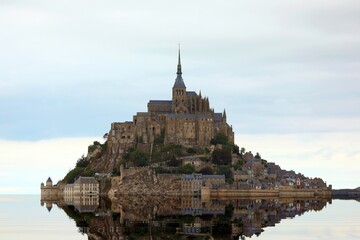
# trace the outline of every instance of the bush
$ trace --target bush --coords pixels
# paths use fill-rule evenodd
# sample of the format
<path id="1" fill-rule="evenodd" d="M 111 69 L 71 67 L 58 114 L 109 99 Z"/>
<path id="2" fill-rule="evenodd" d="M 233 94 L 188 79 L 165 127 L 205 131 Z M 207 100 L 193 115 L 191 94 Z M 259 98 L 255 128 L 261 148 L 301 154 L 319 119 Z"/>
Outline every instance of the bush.
<path id="1" fill-rule="evenodd" d="M 185 164 L 187 165 L 182 166 L 177 169 L 177 173 L 180 174 L 188 174 L 195 173 L 196 169 L 195 171 L 195 167 L 189 164 Z"/>

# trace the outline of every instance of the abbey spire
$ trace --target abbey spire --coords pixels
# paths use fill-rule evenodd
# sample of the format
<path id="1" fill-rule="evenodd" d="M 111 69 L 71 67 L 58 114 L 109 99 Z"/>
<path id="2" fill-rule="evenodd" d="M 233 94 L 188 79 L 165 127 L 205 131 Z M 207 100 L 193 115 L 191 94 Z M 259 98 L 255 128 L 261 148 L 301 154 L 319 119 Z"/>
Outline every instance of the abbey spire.
<path id="1" fill-rule="evenodd" d="M 177 76 L 175 80 L 175 82 L 173 88 L 173 89 L 176 88 L 186 88 L 186 87 L 182 78 L 182 70 L 181 66 L 180 51 L 180 47 L 179 45 L 178 59 L 177 72 Z"/>

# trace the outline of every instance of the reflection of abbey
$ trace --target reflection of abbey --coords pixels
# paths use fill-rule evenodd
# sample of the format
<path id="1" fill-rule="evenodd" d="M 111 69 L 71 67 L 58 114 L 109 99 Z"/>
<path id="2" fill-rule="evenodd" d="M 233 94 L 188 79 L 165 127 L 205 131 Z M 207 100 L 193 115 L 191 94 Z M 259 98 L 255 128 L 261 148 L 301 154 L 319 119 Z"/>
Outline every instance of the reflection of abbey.
<path id="1" fill-rule="evenodd" d="M 150 100 L 147 106 L 149 111 L 145 112 L 139 112 L 134 116 L 132 122 L 121 122 L 112 123 L 110 132 L 108 137 L 109 145 L 116 148 L 112 148 L 113 154 L 117 153 L 121 153 L 128 148 L 136 145 L 134 144 L 141 144 L 150 145 L 157 137 L 164 138 L 164 144 L 178 144 L 190 147 L 204 147 L 209 145 L 211 139 L 218 133 L 222 133 L 228 136 L 229 142 L 234 143 L 234 134 L 231 127 L 226 121 L 226 113 L 217 113 L 211 108 L 207 97 L 202 97 L 201 92 L 198 94 L 193 91 L 187 91 L 185 84 L 182 78 L 182 72 L 180 58 L 180 50 L 179 52 L 177 70 L 177 75 L 172 90 L 172 100 Z"/>

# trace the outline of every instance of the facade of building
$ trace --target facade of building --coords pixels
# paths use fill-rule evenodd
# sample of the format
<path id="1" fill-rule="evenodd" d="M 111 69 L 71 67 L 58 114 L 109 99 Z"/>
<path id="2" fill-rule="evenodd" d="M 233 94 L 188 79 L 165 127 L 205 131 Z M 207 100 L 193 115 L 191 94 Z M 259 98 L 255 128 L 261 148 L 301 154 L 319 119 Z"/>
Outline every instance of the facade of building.
<path id="1" fill-rule="evenodd" d="M 77 196 L 95 196 L 99 195 L 99 182 L 93 177 L 84 177 L 80 176 L 73 184 L 69 184 L 65 185 L 64 190 L 64 197 L 69 199 L 73 198 Z"/>
<path id="2" fill-rule="evenodd" d="M 62 195 L 62 190 L 59 186 L 55 185 L 53 185 L 53 183 L 50 177 L 49 177 L 44 185 L 44 183 L 41 183 L 40 190 L 41 188 L 41 198 L 42 200 L 55 199 Z"/>
<path id="3" fill-rule="evenodd" d="M 206 187 L 210 189 L 216 189 L 225 184 L 225 175 L 214 175 L 192 174 L 185 174 L 187 175 L 182 175 L 181 186 L 181 191 L 183 195 L 201 195 L 201 191 L 203 187 Z"/>
<path id="4" fill-rule="evenodd" d="M 227 123 L 225 109 L 223 113 L 217 113 L 210 107 L 209 98 L 201 96 L 201 91 L 199 94 L 194 91 L 188 91 L 182 77 L 182 71 L 180 57 L 180 49 L 179 52 L 177 70 L 177 76 L 174 84 L 172 88 L 172 100 L 150 100 L 147 105 L 147 112 L 139 112 L 133 117 L 133 121 L 121 122 L 113 122 L 108 136 L 108 149 L 112 155 L 120 156 L 130 147 L 134 147 L 140 144 L 150 146 L 156 138 L 162 138 L 165 144 L 178 144 L 191 147 L 204 147 L 209 146 L 210 141 L 216 134 L 221 133 L 225 134 L 228 138 L 230 143 L 234 143 L 234 134 L 231 126 Z"/>

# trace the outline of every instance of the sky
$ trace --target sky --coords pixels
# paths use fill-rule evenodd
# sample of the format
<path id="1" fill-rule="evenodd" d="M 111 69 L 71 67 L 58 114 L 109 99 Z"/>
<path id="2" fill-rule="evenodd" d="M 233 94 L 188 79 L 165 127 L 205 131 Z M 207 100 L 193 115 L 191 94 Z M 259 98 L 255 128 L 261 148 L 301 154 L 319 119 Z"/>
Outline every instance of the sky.
<path id="1" fill-rule="evenodd" d="M 359 0 L 271 1 L 262 0 L 256 1 L 164 1 L 93 1 L 89 0 L 67 1 L 26 0 L 6 1 L 0 0 L 0 194 L 40 193 L 39 185 L 50 176 L 56 183 L 73 167 L 80 156 L 87 153 L 87 146 L 109 132 L 111 122 L 129 121 L 136 112 L 145 111 L 149 99 L 170 99 L 172 86 L 176 77 L 178 42 L 181 46 L 183 78 L 188 90 L 199 91 L 210 99 L 210 104 L 218 113 L 226 109 L 228 123 L 232 125 L 236 135 L 236 143 L 247 150 L 260 153 L 265 160 L 278 163 L 284 169 L 300 172 L 310 177 L 321 177 L 335 188 L 354 188 L 360 186 L 358 175 L 360 168 L 360 36 L 360 4 Z"/>

